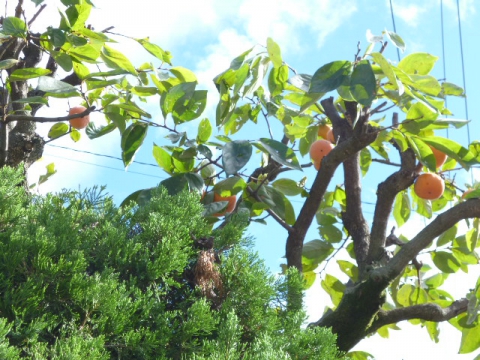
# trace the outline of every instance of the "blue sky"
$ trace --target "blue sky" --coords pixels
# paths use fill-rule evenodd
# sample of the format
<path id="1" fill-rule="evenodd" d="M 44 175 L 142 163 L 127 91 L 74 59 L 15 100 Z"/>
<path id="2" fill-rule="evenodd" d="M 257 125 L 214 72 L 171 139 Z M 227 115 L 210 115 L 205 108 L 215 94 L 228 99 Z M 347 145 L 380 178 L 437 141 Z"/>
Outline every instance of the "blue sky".
<path id="1" fill-rule="evenodd" d="M 380 34 L 384 29 L 393 30 L 389 1 L 357 0 L 240 0 L 229 1 L 215 0 L 137 1 L 96 0 L 97 10 L 92 11 L 91 22 L 97 30 L 112 26 L 115 32 L 135 37 L 150 37 L 151 41 L 172 52 L 174 65 L 187 67 L 195 72 L 203 89 L 209 90 L 209 102 L 206 115 L 212 118 L 217 94 L 211 79 L 226 68 L 234 57 L 255 44 L 266 44 L 266 37 L 271 37 L 281 46 L 284 61 L 299 72 L 313 74 L 321 65 L 334 60 L 353 59 L 359 41 L 363 51 L 367 45 L 365 34 L 368 28 L 375 34 Z M 33 167 L 30 175 L 33 180 L 50 162 L 55 162 L 58 172 L 38 189 L 42 193 L 67 188 L 87 187 L 105 184 L 118 203 L 135 190 L 154 186 L 167 175 L 157 166 L 134 164 L 125 173 L 119 160 L 91 155 L 85 151 L 121 158 L 119 134 L 115 132 L 92 142 L 85 137 L 77 144 L 67 139 L 59 139 L 50 145 L 67 147 L 72 150 L 46 146 L 44 159 Z M 397 34 L 402 36 L 407 46 L 405 54 L 420 51 L 440 56 L 433 74 L 438 78 L 444 78 L 443 61 L 446 69 L 446 79 L 459 85 L 463 84 L 456 0 L 443 0 L 445 60 L 442 55 L 440 0 L 397 0 L 393 2 Z M 388 341 L 376 335 L 359 344 L 357 349 L 371 352 L 378 359 L 472 359 L 473 355 L 457 355 L 460 334 L 448 325 L 442 326 L 439 345 L 429 341 L 426 330 L 401 323 L 403 331 L 394 333 Z M 480 128 L 476 117 L 480 112 L 479 91 L 474 87 L 480 80 L 477 64 L 479 57 L 478 39 L 479 5 L 473 0 L 460 0 L 460 7 L 465 71 L 471 139 L 478 138 Z M 280 226 L 270 222 L 268 226 L 255 225 L 248 230 L 256 239 L 256 247 L 272 271 L 278 271 L 284 251 L 286 234 Z M 317 282 L 307 294 L 307 304 L 312 320 L 316 320 L 330 302 Z M 137 161 L 155 164 L 152 154 L 152 143 L 164 144 L 166 133 L 152 129 L 136 157 Z M 117 38 L 121 42 L 114 47 L 125 53 L 137 66 L 146 61 L 152 61 L 148 54 L 128 40 Z M 374 202 L 377 178 L 384 174 L 385 168 L 374 166 L 364 182 L 364 202 Z M 32 30 L 39 31 L 46 25 L 58 22 L 55 1 L 46 0 L 47 9 L 35 22 Z M 449 285 L 451 292 L 461 296 L 474 285 L 478 270 L 465 279 Z M 67 103 L 56 101 L 38 115 L 62 116 L 68 109 Z M 466 118 L 464 100 L 449 100 L 449 107 L 457 118 Z M 451 138 L 467 146 L 468 133 L 466 127 L 448 133 Z M 425 224 L 423 220 L 415 219 L 402 233 L 408 237 Z M 396 49 L 390 44 L 384 54 L 393 61 L 398 61 Z M 146 105 L 155 118 L 162 119 L 156 102 Z M 459 173 L 455 179 L 461 188 L 470 178 L 469 174 Z M 319 238 L 314 228 L 309 231 L 307 240 Z M 238 137 L 254 140 L 251 129 Z M 373 214 L 373 206 L 365 204 L 366 215 Z M 196 124 L 186 125 L 185 131 L 196 131 Z M 333 261 L 327 271 L 338 271 Z M 314 174 L 310 168 L 305 174 L 311 180 Z M 301 199 L 294 199 L 293 203 L 298 210 Z M 274 134 L 281 134 L 281 129 L 274 127 Z M 102 124 L 101 115 L 93 120 Z M 45 127 L 39 130 L 44 134 L 49 130 Z M 342 181 L 338 176 L 332 186 Z"/>

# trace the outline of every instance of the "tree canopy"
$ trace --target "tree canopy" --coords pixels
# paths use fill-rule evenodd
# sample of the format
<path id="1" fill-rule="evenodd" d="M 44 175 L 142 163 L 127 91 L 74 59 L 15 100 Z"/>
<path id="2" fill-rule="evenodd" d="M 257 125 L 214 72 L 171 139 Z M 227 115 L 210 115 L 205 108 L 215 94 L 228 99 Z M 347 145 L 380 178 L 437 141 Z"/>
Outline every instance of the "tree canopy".
<path id="1" fill-rule="evenodd" d="M 198 194 L 183 192 L 170 197 L 164 188 L 157 188 L 147 206 L 120 209 L 99 188 L 78 192 L 65 191 L 44 197 L 27 197 L 22 188 L 15 185 L 22 181 L 22 170 L 5 167 L 0 170 L 0 245 L 1 249 L 0 310 L 0 358 L 5 359 L 209 359 L 267 359 L 334 358 L 338 355 L 333 334 L 327 329 L 300 329 L 305 317 L 300 304 L 286 308 L 286 279 L 274 279 L 257 255 L 247 248 L 249 240 L 241 237 L 247 218 L 238 214 L 227 226 L 212 231 L 202 215 L 203 210 Z M 301 287 L 301 279 L 297 276 L 289 286 Z"/>
<path id="2" fill-rule="evenodd" d="M 157 163 L 170 177 L 160 183 L 172 195 L 186 190 L 202 193 L 203 215 L 211 224 L 222 221 L 221 227 L 228 225 L 234 215 L 246 216 L 252 222 L 274 221 L 285 230 L 285 268 L 295 268 L 303 272 L 305 289 L 312 285 L 323 263 L 335 259 L 339 249 L 346 249 L 352 261 L 340 259 L 336 263 L 349 280 L 346 284 L 330 273 L 321 276 L 321 286 L 332 298 L 332 306 L 311 327 L 328 327 L 336 334 L 338 347 L 346 352 L 368 335 L 378 333 L 385 337 L 401 320 L 423 325 L 434 341 L 438 341 L 438 322 L 448 321 L 463 334 L 459 353 L 468 353 L 480 348 L 480 279 L 463 298 L 456 299 L 441 288 L 445 279 L 478 264 L 480 192 L 475 183 L 468 189 L 456 183 L 453 175 L 480 163 L 480 148 L 477 141 L 463 145 L 439 134 L 440 130 L 461 128 L 468 121 L 449 118 L 445 100 L 448 96 L 465 96 L 463 88 L 430 75 L 438 58 L 428 53 L 410 53 L 395 65 L 384 54 L 387 43 L 404 50 L 406 45 L 398 34 L 388 31 L 368 38 L 369 45 L 350 60 L 334 61 L 321 66 L 314 74 L 305 74 L 292 69 L 283 57 L 279 45 L 270 37 L 264 46 L 256 46 L 243 52 L 213 80 L 220 96 L 214 115 L 206 114 L 207 94 L 193 72 L 181 66 L 173 66 L 172 55 L 147 39 L 129 38 L 152 56 L 144 64 L 134 64 L 116 48 L 111 30 L 96 31 L 87 23 L 92 4 L 87 0 L 65 0 L 58 24 L 39 34 L 29 32 L 28 21 L 22 18 L 21 1 L 15 14 L 3 19 L 1 32 L 0 67 L 4 84 L 1 165 L 30 164 L 42 155 L 44 141 L 35 132 L 35 122 L 54 122 L 49 134 L 51 140 L 69 133 L 73 141 L 79 141 L 80 132 L 61 121 L 81 117 L 93 111 L 104 113 L 106 123 L 100 126 L 90 123 L 86 129 L 87 137 L 96 138 L 117 130 L 121 137 L 121 152 L 125 167 L 129 166 L 149 131 L 163 131 L 171 144 L 154 144 L 152 152 Z M 37 118 L 36 111 L 53 97 L 83 99 L 85 112 L 62 118 Z M 370 225 L 362 207 L 362 181 L 372 169 L 373 162 L 381 168 L 373 220 Z M 426 226 L 410 239 L 399 236 L 387 224 L 392 215 L 398 227 L 409 224 L 414 213 L 427 220 Z M 156 189 L 145 189 L 131 194 L 122 204 L 128 207 L 132 200 L 141 207 L 148 207 Z M 163 119 L 159 121 L 142 107 L 142 102 L 157 100 Z M 334 142 L 322 154 L 312 153 L 312 145 L 320 141 Z M 306 239 L 307 231 L 315 221 L 319 239 Z M 296 303 L 301 295 L 294 286 L 289 292 L 289 302 Z M 299 211 L 294 210 L 290 197 L 297 197 L 303 203 Z M 273 138 L 272 127 L 283 129 L 281 138 Z M 336 171 L 343 179 L 339 185 L 331 184 Z M 197 132 L 187 131 L 185 125 L 195 121 Z M 326 126 L 331 127 L 332 134 L 322 135 Z M 37 0 L 39 17 L 44 5 Z M 247 164 L 256 167 L 254 171 L 246 172 Z M 442 165 L 441 154 L 448 156 Z"/>

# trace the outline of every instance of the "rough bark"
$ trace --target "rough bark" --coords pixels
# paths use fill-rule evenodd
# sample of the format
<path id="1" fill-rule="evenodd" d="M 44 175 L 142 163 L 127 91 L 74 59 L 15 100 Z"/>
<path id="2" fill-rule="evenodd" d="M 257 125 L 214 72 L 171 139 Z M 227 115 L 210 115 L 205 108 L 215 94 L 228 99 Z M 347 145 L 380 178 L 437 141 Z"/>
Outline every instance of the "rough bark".
<path id="1" fill-rule="evenodd" d="M 319 170 L 312 186 L 309 196 L 302 207 L 295 223 L 287 239 L 286 246 L 286 251 L 287 265 L 302 270 L 302 265 L 301 258 L 303 245 L 307 231 L 310 226 L 317 211 L 321 201 L 337 167 L 344 161 L 375 140 L 377 134 L 368 124 L 368 116 L 366 115 L 359 119 L 349 138 L 342 140 L 341 138 L 339 144 L 323 159 Z M 321 101 L 325 113 L 330 119 L 333 125 L 334 133 L 341 135 L 346 127 L 351 126 L 347 120 L 339 115 L 334 105 L 333 98 L 328 98 Z"/>

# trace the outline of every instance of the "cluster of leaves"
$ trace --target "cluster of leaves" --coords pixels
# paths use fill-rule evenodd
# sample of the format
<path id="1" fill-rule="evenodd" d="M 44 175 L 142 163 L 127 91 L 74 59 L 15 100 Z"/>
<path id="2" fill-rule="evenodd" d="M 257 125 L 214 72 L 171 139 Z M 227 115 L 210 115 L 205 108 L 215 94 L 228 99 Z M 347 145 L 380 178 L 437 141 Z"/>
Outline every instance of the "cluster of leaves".
<path id="1" fill-rule="evenodd" d="M 199 250 L 194 247 L 192 236 L 236 237 L 228 241 L 238 244 L 244 223 L 241 219 L 235 219 L 222 230 L 212 231 L 201 215 L 202 209 L 197 195 L 185 192 L 172 197 L 162 188 L 155 192 L 149 204 L 141 208 L 117 209 L 109 197 L 103 197 L 98 191 L 66 192 L 45 197 L 27 198 L 22 188 L 14 185 L 21 181 L 21 171 L 5 167 L 0 170 L 0 246 L 1 250 L 0 289 L 0 358 L 11 359 L 25 358 L 36 359 L 99 359 L 122 358 L 137 359 L 198 358 L 259 359 L 263 351 L 270 356 L 261 359 L 334 358 L 337 354 L 334 336 L 326 329 L 300 330 L 305 317 L 300 309 L 286 310 L 285 301 L 286 282 L 275 282 L 257 256 L 237 245 L 223 255 L 219 266 L 225 291 L 222 306 L 218 309 L 198 291 L 186 275 L 193 265 Z M 298 279 L 292 274 L 292 279 L 300 286 Z"/>

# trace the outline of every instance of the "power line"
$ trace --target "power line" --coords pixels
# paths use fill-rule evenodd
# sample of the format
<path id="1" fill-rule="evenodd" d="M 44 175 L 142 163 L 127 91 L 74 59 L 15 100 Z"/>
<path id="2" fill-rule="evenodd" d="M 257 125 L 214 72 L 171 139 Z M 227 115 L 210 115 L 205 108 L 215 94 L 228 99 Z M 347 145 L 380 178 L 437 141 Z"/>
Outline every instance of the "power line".
<path id="1" fill-rule="evenodd" d="M 441 14 L 441 31 L 442 51 L 443 75 L 444 80 L 445 82 L 447 78 L 446 73 L 446 62 L 445 49 L 444 28 L 443 4 L 443 0 L 441 0 L 440 4 L 441 6 L 440 10 Z M 449 138 L 449 131 L 448 126 L 446 130 L 447 138 Z M 447 97 L 445 97 L 445 107 L 448 108 L 447 103 Z"/>
<path id="2" fill-rule="evenodd" d="M 85 164 L 113 170 L 117 171 L 126 172 L 124 169 L 120 169 L 108 166 L 102 165 L 84 161 L 73 159 L 56 155 L 46 153 L 45 156 L 51 156 L 51 157 L 63 159 L 69 161 Z M 133 171 L 129 171 L 126 173 L 136 174 L 145 176 L 152 177 L 164 180 L 165 178 L 154 175 L 137 172 Z"/>
<path id="3" fill-rule="evenodd" d="M 467 91 L 466 86 L 465 71 L 464 61 L 463 44 L 463 39 L 462 35 L 461 26 L 460 9 L 459 0 L 457 0 L 457 10 L 458 24 L 459 32 L 460 50 L 462 69 L 463 88 L 466 95 Z M 467 96 L 464 96 L 465 111 L 466 119 L 469 120 L 468 109 L 468 105 Z M 467 139 L 469 145 L 470 143 L 470 127 L 468 121 L 467 123 Z M 473 171 L 471 171 L 471 176 L 472 184 L 474 180 L 473 175 Z"/>
<path id="4" fill-rule="evenodd" d="M 56 147 L 54 148 L 59 148 L 76 152 L 88 154 L 96 156 L 109 158 L 117 160 L 124 161 L 121 158 L 109 155 L 96 153 L 84 150 L 80 150 L 62 146 L 59 145 L 47 144 L 47 146 Z M 131 163 L 135 163 L 141 165 L 152 166 L 158 168 L 158 165 L 156 164 L 147 163 L 138 161 L 134 161 Z"/>
<path id="5" fill-rule="evenodd" d="M 394 32 L 397 33 L 395 22 L 394 13 L 393 7 L 392 0 L 390 0 L 390 7 L 391 15 L 393 26 Z M 397 54 L 398 58 L 398 61 L 400 61 L 400 53 L 398 47 L 396 47 Z"/>

